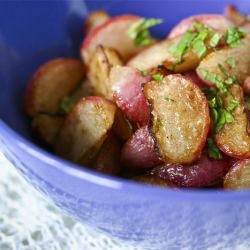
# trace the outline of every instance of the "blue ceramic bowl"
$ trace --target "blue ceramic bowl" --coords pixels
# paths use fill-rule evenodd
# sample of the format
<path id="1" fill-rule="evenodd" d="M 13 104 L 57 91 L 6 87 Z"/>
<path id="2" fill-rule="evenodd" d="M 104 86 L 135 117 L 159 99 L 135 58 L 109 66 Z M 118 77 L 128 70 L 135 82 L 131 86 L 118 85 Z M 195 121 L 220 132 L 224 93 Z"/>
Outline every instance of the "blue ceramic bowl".
<path id="1" fill-rule="evenodd" d="M 102 231 L 139 246 L 151 249 L 218 249 L 233 249 L 243 246 L 250 250 L 250 192 L 229 192 L 209 190 L 200 190 L 178 191 L 146 186 L 121 179 L 107 176 L 82 168 L 61 159 L 38 147 L 30 132 L 30 122 L 25 118 L 22 105 L 25 86 L 36 68 L 44 62 L 57 56 L 78 56 L 82 33 L 82 22 L 88 11 L 103 8 L 113 15 L 125 13 L 133 13 L 148 17 L 157 17 L 166 19 L 165 24 L 154 30 L 155 35 L 163 37 L 170 28 L 181 19 L 194 13 L 221 13 L 225 4 L 229 2 L 236 4 L 241 10 L 246 12 L 250 10 L 250 3 L 246 1 L 234 1 L 216 0 L 204 1 L 196 0 L 170 1 L 144 0 L 132 1 L 94 1 L 1 1 L 0 8 L 0 146 L 6 156 L 32 185 L 52 199 L 60 207 L 84 223 Z"/>

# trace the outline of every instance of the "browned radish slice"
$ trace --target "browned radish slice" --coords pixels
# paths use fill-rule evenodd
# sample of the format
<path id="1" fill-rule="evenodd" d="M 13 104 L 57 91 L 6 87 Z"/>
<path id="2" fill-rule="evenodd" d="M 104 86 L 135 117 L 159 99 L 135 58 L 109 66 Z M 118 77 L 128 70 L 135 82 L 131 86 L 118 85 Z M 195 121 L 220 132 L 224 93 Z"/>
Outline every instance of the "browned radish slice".
<path id="1" fill-rule="evenodd" d="M 98 46 L 97 46 L 94 52 L 91 57 L 87 66 L 87 76 L 88 78 L 93 91 L 93 94 L 96 95 L 105 97 L 109 99 L 112 99 L 112 95 L 111 86 L 109 80 L 109 74 L 112 66 L 118 65 L 122 65 L 123 63 L 120 58 L 117 52 L 113 49 L 108 48 L 104 48 L 104 47 L 100 45 Z"/>
<path id="2" fill-rule="evenodd" d="M 172 44 L 170 40 L 165 40 L 150 46 L 134 56 L 127 63 L 127 65 L 138 69 L 146 71 L 156 67 L 162 64 L 162 62 L 166 60 L 166 58 L 170 57 L 174 60 L 175 59 L 172 55 L 167 49 Z"/>
<path id="3" fill-rule="evenodd" d="M 229 90 L 231 94 L 226 97 L 222 95 L 223 103 L 226 108 L 232 100 L 232 99 L 236 99 L 240 101 L 239 105 L 231 112 L 235 120 L 231 123 L 226 123 L 222 129 L 215 135 L 215 139 L 216 143 L 221 151 L 230 156 L 235 158 L 244 159 L 250 157 L 250 139 L 248 125 L 248 121 L 246 111 L 244 105 L 243 93 L 241 87 L 238 85 L 233 85 Z"/>
<path id="4" fill-rule="evenodd" d="M 240 29 L 244 31 L 245 33 L 249 34 L 250 32 L 250 20 L 248 19 L 241 27 L 240 25 Z"/>
<path id="5" fill-rule="evenodd" d="M 151 117 L 150 130 L 157 143 L 162 160 L 167 163 L 190 163 L 197 159 L 198 159 L 205 144 L 210 125 L 210 120 L 208 104 L 206 98 L 201 91 L 198 86 L 189 79 L 182 76 L 182 75 L 177 74 L 175 75 L 169 75 L 160 81 L 152 81 L 144 84 L 144 94 L 151 107 Z"/>
<path id="6" fill-rule="evenodd" d="M 134 131 L 133 126 L 129 120 L 126 117 L 120 109 L 117 109 L 117 111 L 115 115 L 115 120 L 112 129 L 115 135 L 122 141 L 126 141 L 132 136 Z"/>
<path id="7" fill-rule="evenodd" d="M 121 161 L 123 165 L 127 168 L 132 169 L 138 169 L 149 168 L 161 163 L 161 161 L 159 158 L 157 150 L 155 144 L 154 140 L 150 134 L 147 127 L 146 126 L 137 130 L 131 138 L 127 141 L 122 150 L 121 155 Z"/>
<path id="8" fill-rule="evenodd" d="M 121 145 L 117 138 L 114 135 L 110 134 L 105 141 L 102 146 L 93 165 L 93 169 L 94 169 L 100 172 L 111 175 L 117 175 L 120 171 L 120 155 Z"/>
<path id="9" fill-rule="evenodd" d="M 146 82 L 150 80 L 150 76 L 142 76 L 139 71 L 130 67 L 126 67 L 116 66 L 111 69 L 110 74 L 110 83 L 112 87 L 113 97 L 117 104 L 120 109 L 126 114 L 128 118 L 132 121 L 139 127 L 147 124 L 149 119 L 149 109 L 146 103 L 145 97 L 142 92 L 141 85 Z"/>
<path id="10" fill-rule="evenodd" d="M 201 79 L 205 81 L 211 85 L 215 85 L 205 77 L 202 73 L 204 71 L 213 73 L 224 78 L 225 78 L 225 75 L 218 65 L 222 65 L 225 70 L 232 76 L 237 77 L 242 83 L 246 77 L 250 75 L 250 34 L 243 39 L 241 40 L 241 44 L 236 47 L 232 48 L 230 47 L 219 50 L 211 53 L 206 56 L 200 63 L 196 71 Z M 236 66 L 232 67 L 226 62 L 231 57 L 234 61 Z"/>
<path id="11" fill-rule="evenodd" d="M 66 159 L 83 165 L 90 165 L 101 147 L 107 136 L 108 132 L 111 128 L 113 124 L 116 110 L 116 106 L 111 102 L 104 98 L 95 96 L 93 97 L 87 97 L 82 99 L 76 104 L 68 115 L 60 132 L 55 149 L 56 153 Z"/>
<path id="12" fill-rule="evenodd" d="M 191 16 L 185 19 L 184 19 L 173 28 L 170 32 L 168 36 L 168 38 L 172 38 L 177 37 L 183 34 L 187 31 L 193 28 L 193 24 L 195 21 L 199 22 L 216 31 L 217 32 L 221 33 L 225 33 L 228 27 L 232 26 L 232 23 L 222 15 L 212 14 L 200 14 L 202 15 L 197 15 Z"/>
<path id="13" fill-rule="evenodd" d="M 141 182 L 145 184 L 152 185 L 167 187 L 173 188 L 177 187 L 174 184 L 167 180 L 163 180 L 163 179 L 152 176 L 146 175 L 142 175 L 134 177 L 131 179 L 138 182 Z"/>
<path id="14" fill-rule="evenodd" d="M 84 25 L 84 31 L 87 33 L 94 29 L 95 28 L 99 26 L 108 20 L 110 17 L 107 12 L 102 10 L 97 10 L 99 11 L 95 11 L 89 14 L 86 19 Z"/>
<path id="15" fill-rule="evenodd" d="M 58 112 L 60 108 L 60 104 L 63 98 L 71 93 L 75 89 L 82 79 L 84 75 L 84 68 L 82 63 L 80 60 L 65 58 L 59 58 L 50 61 L 43 65 L 36 71 L 31 80 L 26 90 L 25 99 L 25 110 L 29 115 L 34 116 L 38 113 L 42 112 L 49 113 L 54 113 Z"/>
<path id="16" fill-rule="evenodd" d="M 170 49 L 180 41 L 181 37 L 176 38 L 171 40 L 169 39 L 159 42 L 145 49 L 141 52 L 136 55 L 130 60 L 128 61 L 127 65 L 141 70 L 146 71 L 150 70 L 153 68 L 163 64 L 167 69 L 172 70 L 176 72 L 182 72 L 189 71 L 195 69 L 198 65 L 200 60 L 195 53 L 191 51 L 185 54 L 183 58 L 183 63 L 178 65 L 178 59 L 171 54 Z"/>
<path id="17" fill-rule="evenodd" d="M 93 92 L 89 82 L 88 79 L 85 78 L 72 93 L 70 96 L 70 97 L 74 103 L 75 102 L 76 102 L 83 98 L 83 97 L 90 96 L 94 93 L 91 92 Z"/>
<path id="18" fill-rule="evenodd" d="M 230 168 L 230 165 L 227 159 L 219 160 L 212 159 L 208 157 L 206 153 L 204 152 L 201 157 L 198 161 L 189 165 L 184 165 L 176 163 L 177 164 L 168 164 L 160 165 L 152 169 L 149 173 L 152 176 L 154 176 L 175 184 L 182 187 L 205 187 L 214 185 L 222 181 L 224 176 Z"/>
<path id="19" fill-rule="evenodd" d="M 56 140 L 61 128 L 63 124 L 64 118 L 59 116 L 53 116 L 45 114 L 39 114 L 35 116 L 32 122 L 32 126 L 35 131 L 38 135 L 47 145 L 52 146 L 56 143 Z"/>
<path id="20" fill-rule="evenodd" d="M 148 70 L 148 74 L 152 75 L 151 76 L 160 74 L 160 75 L 164 76 L 168 75 L 172 73 L 173 72 L 169 70 L 163 65 L 157 65 L 159 66 L 152 68 L 149 72 Z"/>
<path id="21" fill-rule="evenodd" d="M 203 87 L 207 87 L 207 85 L 197 74 L 195 70 L 191 71 L 190 71 L 183 74 L 184 76 L 188 78 L 192 81 L 198 86 L 201 88 Z"/>
<path id="22" fill-rule="evenodd" d="M 243 89 L 244 93 L 249 95 L 250 93 L 250 76 L 248 76 L 244 81 L 242 88 L 243 86 Z"/>
<path id="23" fill-rule="evenodd" d="M 119 16 L 113 17 L 89 32 L 85 38 L 82 44 L 81 51 L 82 57 L 86 64 L 97 46 L 101 44 L 105 47 L 116 49 L 125 61 L 138 52 L 140 50 L 136 47 L 135 47 L 133 39 L 129 38 L 128 31 L 132 24 L 139 20 L 140 17 L 133 15 L 123 15 Z"/>
<path id="24" fill-rule="evenodd" d="M 243 160 L 236 162 L 226 175 L 224 181 L 224 188 L 227 189 L 249 189 L 250 187 L 250 159 L 247 159 Z"/>
<path id="25" fill-rule="evenodd" d="M 247 21 L 247 17 L 238 11 L 236 7 L 232 5 L 227 5 L 225 9 L 225 10 L 224 14 L 227 19 L 234 23 L 235 26 L 240 26 L 246 22 Z"/>

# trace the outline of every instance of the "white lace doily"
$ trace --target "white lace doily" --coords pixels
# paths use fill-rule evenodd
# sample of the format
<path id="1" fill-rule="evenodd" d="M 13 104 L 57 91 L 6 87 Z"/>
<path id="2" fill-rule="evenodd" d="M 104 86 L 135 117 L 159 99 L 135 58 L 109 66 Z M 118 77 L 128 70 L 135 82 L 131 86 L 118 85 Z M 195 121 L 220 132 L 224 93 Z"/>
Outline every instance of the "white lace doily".
<path id="1" fill-rule="evenodd" d="M 63 214 L 60 210 L 48 201 L 37 191 L 24 180 L 15 169 L 0 152 L 0 164 L 1 168 L 0 175 L 0 249 L 3 250 L 96 250 L 124 250 L 130 250 L 134 249 L 127 246 L 123 246 L 113 239 L 101 234 L 93 229 L 87 227 Z"/>

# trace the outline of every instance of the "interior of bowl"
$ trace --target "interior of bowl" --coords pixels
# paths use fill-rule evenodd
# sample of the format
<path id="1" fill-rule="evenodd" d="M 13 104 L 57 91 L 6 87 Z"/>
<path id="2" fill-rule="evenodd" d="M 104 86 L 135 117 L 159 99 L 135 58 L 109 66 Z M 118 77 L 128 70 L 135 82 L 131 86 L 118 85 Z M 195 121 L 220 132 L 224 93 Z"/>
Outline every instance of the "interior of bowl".
<path id="1" fill-rule="evenodd" d="M 147 0 L 129 1 L 108 0 L 96 1 L 89 0 L 83 1 L 76 0 L 72 1 L 67 1 L 26 1 L 22 2 L 14 1 L 4 1 L 0 3 L 0 85 L 1 89 L 0 94 L 0 118 L 11 128 L 25 138 L 35 143 L 37 143 L 30 129 L 30 121 L 25 115 L 23 109 L 23 100 L 25 88 L 32 74 L 38 66 L 52 58 L 67 56 L 79 57 L 79 48 L 84 35 L 83 32 L 83 21 L 88 12 L 98 9 L 106 9 L 110 15 L 115 15 L 127 13 L 136 14 L 147 17 L 163 18 L 166 22 L 153 30 L 155 37 L 164 38 L 172 26 L 183 18 L 194 14 L 203 13 L 222 13 L 225 5 L 229 3 L 235 4 L 241 11 L 246 12 L 250 10 L 250 5 L 248 1 L 228 0 L 219 1 L 215 0 L 206 1 L 194 0 L 165 0 L 145 1 Z"/>

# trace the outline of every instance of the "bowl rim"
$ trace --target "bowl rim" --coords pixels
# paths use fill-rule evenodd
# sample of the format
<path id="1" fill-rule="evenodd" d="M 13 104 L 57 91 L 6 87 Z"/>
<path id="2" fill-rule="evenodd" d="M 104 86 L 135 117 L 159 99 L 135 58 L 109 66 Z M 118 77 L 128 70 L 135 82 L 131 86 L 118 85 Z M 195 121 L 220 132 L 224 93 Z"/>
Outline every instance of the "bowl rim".
<path id="1" fill-rule="evenodd" d="M 25 151 L 25 152 L 38 160 L 42 161 L 46 164 L 49 164 L 61 171 L 72 176 L 94 184 L 108 188 L 125 192 L 134 195 L 142 195 L 144 198 L 146 193 L 149 198 L 163 201 L 166 200 L 186 200 L 222 202 L 236 200 L 250 200 L 250 190 L 243 190 L 239 191 L 235 190 L 226 191 L 222 189 L 218 189 L 214 190 L 210 189 L 172 189 L 156 186 L 152 186 L 122 178 L 108 175 L 91 170 L 65 160 L 49 152 L 30 141 L 18 133 L 8 125 L 0 118 L 0 134 L 8 140 L 8 136 L 12 139 L 15 145 Z"/>

